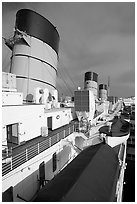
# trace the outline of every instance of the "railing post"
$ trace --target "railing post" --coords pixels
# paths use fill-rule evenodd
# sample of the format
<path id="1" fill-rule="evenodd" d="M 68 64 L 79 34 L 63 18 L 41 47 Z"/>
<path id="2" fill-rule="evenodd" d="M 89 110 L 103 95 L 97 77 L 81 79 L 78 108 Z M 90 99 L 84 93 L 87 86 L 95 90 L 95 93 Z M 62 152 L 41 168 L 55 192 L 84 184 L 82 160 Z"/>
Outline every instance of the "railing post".
<path id="1" fill-rule="evenodd" d="M 64 137 L 62 138 L 65 138 L 65 130 L 63 130 L 64 134 Z"/>
<path id="2" fill-rule="evenodd" d="M 11 172 L 12 170 L 12 155 L 11 157 Z"/>
<path id="3" fill-rule="evenodd" d="M 57 143 L 59 140 L 59 133 L 57 133 Z"/>
<path id="4" fill-rule="evenodd" d="M 6 157 L 8 157 L 8 148 L 6 148 Z"/>
<path id="5" fill-rule="evenodd" d="M 39 150 L 39 142 L 38 145 L 38 155 L 40 151 Z"/>
<path id="6" fill-rule="evenodd" d="M 26 147 L 26 161 L 28 161 L 28 151 Z"/>
<path id="7" fill-rule="evenodd" d="M 51 147 L 51 137 L 49 137 L 49 147 Z"/>
<path id="8" fill-rule="evenodd" d="M 10 150 L 11 158 L 12 156 L 12 148 L 11 146 Z"/>

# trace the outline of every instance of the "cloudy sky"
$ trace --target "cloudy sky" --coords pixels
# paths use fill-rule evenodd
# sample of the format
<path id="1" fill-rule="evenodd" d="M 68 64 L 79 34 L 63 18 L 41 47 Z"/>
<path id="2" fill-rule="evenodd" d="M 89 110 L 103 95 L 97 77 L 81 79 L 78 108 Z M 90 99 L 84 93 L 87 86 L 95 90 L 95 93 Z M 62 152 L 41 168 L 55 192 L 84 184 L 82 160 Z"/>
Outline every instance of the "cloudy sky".
<path id="1" fill-rule="evenodd" d="M 43 2 L 39 3 L 35 2 L 11 2 L 13 3 L 5 2 L 2 5 L 2 36 L 7 37 L 12 36 L 15 23 L 16 12 L 22 8 L 28 8 L 34 10 L 48 19 L 57 29 L 60 35 L 59 57 L 57 87 L 61 93 L 68 95 L 72 94 L 75 89 L 79 86 L 83 88 L 84 82 L 84 73 L 88 71 L 95 71 L 98 75 L 98 83 L 106 83 L 107 85 L 108 76 L 110 76 L 110 95 L 125 97 L 135 95 L 135 27 L 135 6 L 134 2 Z M 11 52 L 2 41 L 2 66 L 4 71 L 8 71 L 9 67 Z"/>

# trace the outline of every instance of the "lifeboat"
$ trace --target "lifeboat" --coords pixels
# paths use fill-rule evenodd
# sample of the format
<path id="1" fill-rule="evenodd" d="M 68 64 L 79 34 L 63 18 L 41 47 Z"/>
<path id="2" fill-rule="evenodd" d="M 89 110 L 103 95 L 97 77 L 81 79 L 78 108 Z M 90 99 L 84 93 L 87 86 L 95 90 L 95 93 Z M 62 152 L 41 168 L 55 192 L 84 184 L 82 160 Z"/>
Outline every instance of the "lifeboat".
<path id="1" fill-rule="evenodd" d="M 122 117 L 115 116 L 113 120 L 109 121 L 111 124 L 111 126 L 104 126 L 99 129 L 99 131 L 102 137 L 104 137 L 104 140 L 109 146 L 114 147 L 120 144 L 125 142 L 129 137 L 130 129 L 130 123 L 127 121 L 121 118 Z"/>

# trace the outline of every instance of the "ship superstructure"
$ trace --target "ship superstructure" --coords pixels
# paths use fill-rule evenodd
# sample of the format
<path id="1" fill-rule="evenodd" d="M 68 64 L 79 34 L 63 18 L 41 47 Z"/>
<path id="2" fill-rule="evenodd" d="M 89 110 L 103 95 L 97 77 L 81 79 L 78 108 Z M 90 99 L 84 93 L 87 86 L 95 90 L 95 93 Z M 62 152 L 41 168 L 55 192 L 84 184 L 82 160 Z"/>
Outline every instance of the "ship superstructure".
<path id="1" fill-rule="evenodd" d="M 99 85 L 99 100 L 98 97 L 98 74 L 90 71 L 85 73 L 84 85 L 84 89 L 75 91 L 74 96 L 74 106 L 70 106 L 61 108 L 56 87 L 56 80 L 58 56 L 59 39 L 59 35 L 55 27 L 45 18 L 32 10 L 26 9 L 22 9 L 17 12 L 16 17 L 15 32 L 13 37 L 5 41 L 6 45 L 12 50 L 10 73 L 3 72 L 2 79 L 2 169 L 2 183 L 3 201 L 11 201 L 16 202 L 42 200 L 46 201 L 47 198 L 41 198 L 41 192 L 45 192 L 49 198 L 49 186 L 53 187 L 56 182 L 63 181 L 61 177 L 62 173 L 67 185 L 67 172 L 71 173 L 75 181 L 79 182 L 79 177 L 92 161 L 95 152 L 99 155 L 104 151 L 112 156 L 113 160 L 111 162 L 115 167 L 116 171 L 112 171 L 114 178 L 110 179 L 113 185 L 113 189 L 112 200 L 121 201 L 125 168 L 126 150 L 126 142 L 129 136 L 127 128 L 128 122 L 121 119 L 120 111 L 122 108 L 122 100 L 118 100 L 110 110 L 110 104 L 107 100 L 107 86 L 103 85 Z M 55 195 L 54 201 L 69 201 L 68 190 L 73 187 L 74 182 L 68 184 L 70 188 L 60 192 L 57 200 Z M 72 170 L 74 164 L 83 166 L 78 175 Z M 124 125 L 123 133 L 119 136 L 118 128 L 122 129 Z M 77 200 L 77 195 L 74 190 L 72 199 Z M 90 202 L 94 200 L 94 194 L 89 198 Z M 88 160 L 83 164 L 87 154 L 89 154 Z M 110 200 L 110 197 L 105 197 L 106 201 Z M 94 158 L 98 163 L 98 156 Z M 101 129 L 107 127 L 107 131 L 103 129 Z M 105 158 L 109 160 L 111 158 L 103 157 Z M 111 184 L 108 180 L 108 186 Z M 96 177 L 100 176 L 96 173 Z M 101 200 L 99 196 L 97 200 Z M 113 165 L 109 168 L 112 169 Z"/>
<path id="2" fill-rule="evenodd" d="M 76 155 L 77 151 L 68 146 L 63 143 L 64 138 L 70 139 L 73 145 L 74 140 L 73 136 L 76 114 L 75 116 L 74 108 L 60 108 L 60 104 L 58 101 L 58 94 L 56 88 L 56 81 L 59 39 L 59 35 L 55 27 L 45 18 L 33 11 L 26 9 L 21 9 L 16 15 L 15 33 L 12 39 L 6 40 L 6 44 L 12 51 L 11 65 L 10 69 L 11 73 L 3 73 L 2 106 L 2 113 L 3 121 L 2 128 L 3 136 L 2 140 L 3 154 L 3 192 L 12 190 L 13 201 L 30 200 L 44 182 L 52 179 L 66 164 L 69 161 Z M 45 171 L 47 172 L 43 180 L 41 176 Z M 18 190 L 22 187 L 23 187 L 22 191 Z M 33 188 L 29 186 L 31 186 L 36 186 Z"/>

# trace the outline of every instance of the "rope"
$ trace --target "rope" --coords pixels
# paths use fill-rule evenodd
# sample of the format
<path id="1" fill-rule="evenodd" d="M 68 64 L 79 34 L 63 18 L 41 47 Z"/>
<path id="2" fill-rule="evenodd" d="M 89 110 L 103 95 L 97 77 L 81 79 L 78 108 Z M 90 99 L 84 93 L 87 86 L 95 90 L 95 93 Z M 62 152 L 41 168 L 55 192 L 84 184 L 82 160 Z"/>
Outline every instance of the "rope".
<path id="1" fill-rule="evenodd" d="M 69 87 L 67 83 L 64 79 L 64 77 L 62 77 L 62 75 L 60 71 L 58 70 L 59 75 L 60 74 L 62 80 L 69 91 L 73 96 L 73 93 Z M 55 61 L 52 56 L 50 52 L 47 47 L 46 45 L 46 48 L 51 58 L 56 65 Z M 59 68 L 59 67 L 58 66 L 58 68 Z"/>

